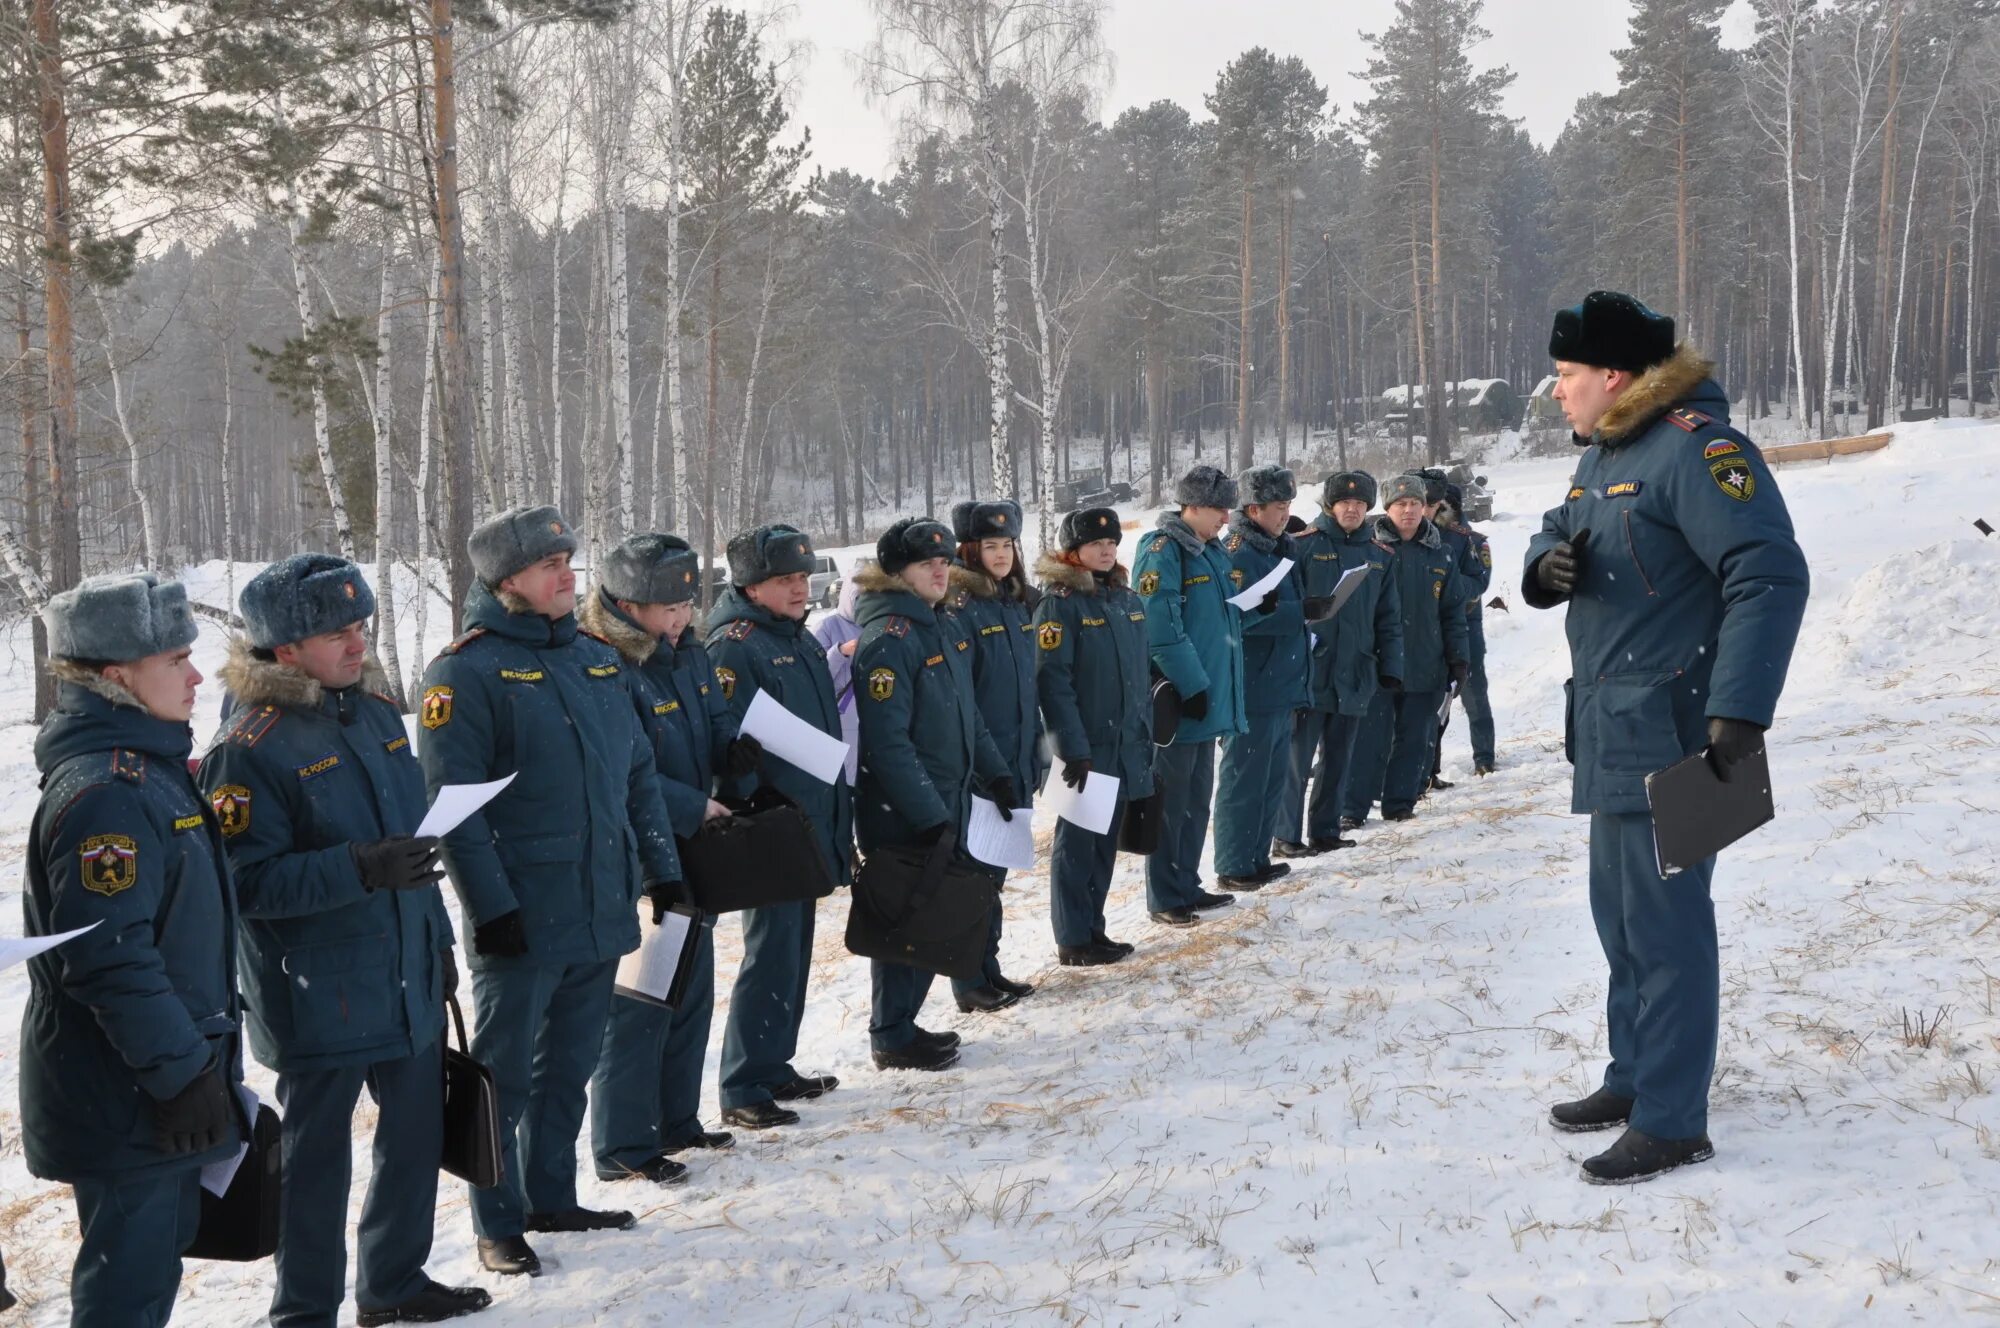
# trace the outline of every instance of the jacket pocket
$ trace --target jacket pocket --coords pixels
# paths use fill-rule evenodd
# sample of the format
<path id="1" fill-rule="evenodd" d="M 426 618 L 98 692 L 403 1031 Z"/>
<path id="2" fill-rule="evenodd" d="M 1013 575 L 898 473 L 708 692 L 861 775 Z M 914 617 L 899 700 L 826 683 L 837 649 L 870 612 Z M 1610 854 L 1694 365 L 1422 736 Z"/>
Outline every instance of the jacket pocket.
<path id="1" fill-rule="evenodd" d="M 519 903 L 530 939 L 562 929 L 587 925 L 582 843 L 579 834 L 561 833 L 496 840 L 495 850 Z"/>
<path id="2" fill-rule="evenodd" d="M 283 962 L 294 1033 L 288 1050 L 296 1054 L 310 1054 L 364 1045 L 394 1032 L 400 1021 L 401 993 L 392 964 L 393 942 L 385 935 L 301 947 L 287 953 Z"/>
<path id="3" fill-rule="evenodd" d="M 1622 513 L 1622 524 L 1629 555 L 1644 587 L 1649 597 L 1657 594 L 1640 557 L 1633 527 L 1631 510 L 1629 506 Z"/>
<path id="4" fill-rule="evenodd" d="M 1684 754 L 1676 723 L 1672 690 L 1682 677 L 1677 669 L 1606 675 L 1591 690 L 1591 700 L 1581 728 L 1588 754 L 1598 769 L 1609 775 L 1642 777 L 1662 770 L 1682 759 Z"/>

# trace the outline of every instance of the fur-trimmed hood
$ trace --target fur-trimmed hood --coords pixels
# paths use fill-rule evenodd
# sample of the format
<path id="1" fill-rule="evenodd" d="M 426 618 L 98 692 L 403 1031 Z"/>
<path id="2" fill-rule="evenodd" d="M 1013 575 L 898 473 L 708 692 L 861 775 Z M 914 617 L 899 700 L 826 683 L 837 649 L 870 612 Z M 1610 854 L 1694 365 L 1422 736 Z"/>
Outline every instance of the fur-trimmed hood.
<path id="1" fill-rule="evenodd" d="M 970 599 L 1008 599 L 1032 608 L 1036 596 L 1024 577 L 1011 576 L 1007 581 L 998 580 L 983 569 L 955 563 L 950 567 L 950 592 L 947 598 L 948 604 L 961 604 Z M 1016 544 L 1017 568 L 1020 553 Z"/>
<path id="2" fill-rule="evenodd" d="M 1061 586 L 1077 594 L 1094 595 L 1099 593 L 1096 575 L 1087 569 L 1064 561 L 1053 553 L 1043 553 L 1035 565 L 1035 575 L 1046 589 Z M 1112 589 L 1123 589 L 1128 583 L 1128 572 L 1123 564 L 1116 564 L 1106 578 L 1106 582 Z"/>
<path id="3" fill-rule="evenodd" d="M 70 684 L 114 704 L 144 711 L 143 705 L 132 692 L 103 674 L 67 659 L 51 658 L 48 662 L 49 672 L 60 682 Z"/>
<path id="4" fill-rule="evenodd" d="M 301 670 L 275 661 L 256 658 L 247 636 L 235 635 L 230 640 L 227 659 L 219 671 L 219 677 L 240 706 L 272 705 L 311 710 L 319 707 L 325 695 L 323 686 Z M 367 692 L 386 693 L 389 684 L 386 673 L 372 654 L 366 660 L 358 686 Z"/>
<path id="5" fill-rule="evenodd" d="M 850 579 L 856 590 L 858 608 L 858 597 L 863 594 L 901 591 L 914 594 L 908 584 L 899 577 L 883 570 L 878 562 L 871 561 L 856 570 Z"/>
<path id="6" fill-rule="evenodd" d="M 1192 529 L 1181 514 L 1176 511 L 1164 511 L 1156 519 L 1156 529 L 1172 537 L 1187 553 L 1199 555 L 1206 545 Z"/>
<path id="7" fill-rule="evenodd" d="M 1606 412 L 1592 437 L 1577 441 L 1613 447 L 1635 439 L 1670 409 L 1694 399 L 1700 399 L 1705 413 L 1717 415 L 1716 404 L 1720 403 L 1720 416 L 1727 420 L 1727 397 L 1713 380 L 1716 364 L 1684 342 L 1665 360 L 1640 374 Z"/>
<path id="8" fill-rule="evenodd" d="M 1296 557 L 1295 541 L 1291 534 L 1282 532 L 1274 537 L 1266 532 L 1239 509 L 1231 515 L 1228 526 L 1229 533 L 1240 537 L 1254 549 L 1267 556 Z"/>
<path id="9" fill-rule="evenodd" d="M 577 612 L 578 626 L 610 643 L 626 661 L 641 666 L 651 660 L 659 647 L 659 640 L 617 610 L 601 589 L 594 590 L 584 597 Z"/>
<path id="10" fill-rule="evenodd" d="M 1392 519 L 1384 513 L 1372 517 L 1363 528 L 1376 542 L 1392 547 L 1403 540 Z M 1434 550 L 1442 547 L 1442 535 L 1435 523 L 1426 517 L 1412 541 L 1425 548 Z"/>

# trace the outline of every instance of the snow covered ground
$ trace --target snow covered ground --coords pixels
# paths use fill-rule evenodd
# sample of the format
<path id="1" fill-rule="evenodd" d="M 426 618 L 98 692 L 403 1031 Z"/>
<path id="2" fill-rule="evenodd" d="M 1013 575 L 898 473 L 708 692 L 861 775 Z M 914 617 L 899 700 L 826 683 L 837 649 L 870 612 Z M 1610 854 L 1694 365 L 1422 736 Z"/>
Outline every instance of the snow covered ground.
<path id="1" fill-rule="evenodd" d="M 1780 819 L 1724 859 L 1715 883 L 1724 947 L 1723 1035 L 1714 1096 L 1715 1162 L 1632 1190 L 1584 1187 L 1575 1164 L 1609 1137 L 1556 1135 L 1544 1122 L 1546 1103 L 1590 1089 L 1604 1055 L 1601 962 L 1584 899 L 1585 823 L 1571 816 L 1560 748 L 1561 615 L 1526 611 L 1514 587 L 1524 543 L 1568 478 L 1567 460 L 1496 464 L 1495 567 L 1512 611 L 1486 614 L 1503 770 L 1471 780 L 1462 727 L 1447 737 L 1447 771 L 1462 780 L 1403 827 L 1369 826 L 1358 849 L 1317 861 L 1187 933 L 1148 922 L 1137 862 L 1121 858 L 1110 929 L 1141 949 L 1120 967 L 1068 971 L 1053 965 L 1043 871 L 1009 881 L 1005 969 L 1041 985 L 1031 1000 L 998 1016 L 958 1016 L 940 982 L 926 1022 L 965 1034 L 962 1063 L 942 1076 L 881 1075 L 867 1065 L 867 967 L 843 951 L 844 894 L 824 907 L 800 1067 L 840 1074 L 841 1090 L 804 1108 L 805 1123 L 693 1161 L 692 1182 L 669 1191 L 583 1183 L 584 1200 L 642 1210 L 635 1232 L 537 1239 L 549 1274 L 506 1282 L 477 1273 L 463 1192 L 444 1197 L 432 1273 L 492 1286 L 497 1306 L 476 1321 L 548 1328 L 592 1324 L 1728 1324 L 1969 1323 L 2000 1313 L 1997 1219 L 2000 904 L 2000 538 L 1980 539 L 1972 519 L 2000 520 L 2000 427 L 1957 422 L 1904 428 L 1887 452 L 1780 474 L 1814 569 L 1813 601 L 1772 745 Z M 23 1324 L 59 1325 L 75 1237 L 67 1192 L 28 1177 L 16 1143 L 14 1042 L 25 981 L 0 977 L 0 1232 Z M 18 861 L 35 794 L 29 726 L 0 728 L 0 930 L 18 930 Z M 269 1294 L 269 1266 L 192 1265 L 175 1322 L 231 1326 L 258 1320 Z M 26 712 L 23 637 L 0 695 L 5 714 Z M 726 994 L 740 932 L 719 927 Z M 1939 1025 L 1928 1046 L 1905 1034 L 1905 1020 Z M 220 656 L 205 628 L 202 663 Z"/>

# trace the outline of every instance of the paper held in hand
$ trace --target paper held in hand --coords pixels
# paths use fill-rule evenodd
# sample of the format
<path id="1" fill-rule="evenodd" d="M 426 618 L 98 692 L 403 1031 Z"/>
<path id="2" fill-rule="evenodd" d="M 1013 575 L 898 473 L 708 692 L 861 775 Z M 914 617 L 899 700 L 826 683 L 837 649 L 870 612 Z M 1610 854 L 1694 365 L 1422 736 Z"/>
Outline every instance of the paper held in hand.
<path id="1" fill-rule="evenodd" d="M 1277 565 L 1263 577 L 1236 595 L 1229 598 L 1228 602 L 1240 610 L 1247 611 L 1253 609 L 1279 584 L 1295 565 L 1294 560 L 1282 557 Z"/>
<path id="2" fill-rule="evenodd" d="M 511 784 L 516 775 L 510 774 L 503 779 L 477 785 L 447 785 L 440 788 L 434 802 L 415 832 L 416 836 L 442 836 L 451 832 Z"/>
<path id="3" fill-rule="evenodd" d="M 740 726 L 740 734 L 757 739 L 768 755 L 782 759 L 822 782 L 831 784 L 842 775 L 848 749 L 844 740 L 827 734 L 792 713 L 765 691 L 760 690 L 752 699 Z"/>
<path id="4" fill-rule="evenodd" d="M 1060 779 L 1050 780 L 1044 804 L 1061 818 L 1095 834 L 1108 834 L 1118 804 L 1120 781 L 1117 777 L 1091 771 L 1081 789 L 1072 789 Z"/>
<path id="5" fill-rule="evenodd" d="M 99 924 L 94 922 L 85 927 L 51 936 L 12 938 L 0 938 L 0 971 L 4 971 L 95 928 Z"/>
<path id="6" fill-rule="evenodd" d="M 249 1149 L 249 1142 L 246 1137 L 233 1155 L 207 1164 L 200 1169 L 199 1180 L 202 1189 L 219 1198 L 226 1194 Z M 260 1102 L 258 1095 L 246 1085 L 239 1083 L 236 1087 L 244 1108 L 244 1119 L 254 1124 L 258 1117 Z"/>
<path id="7" fill-rule="evenodd" d="M 1323 615 L 1306 619 L 1310 623 L 1324 622 L 1334 617 L 1359 588 L 1361 581 L 1371 571 L 1371 566 L 1365 564 L 1350 568 L 1343 572 L 1330 597 L 1330 605 Z"/>
<path id="8" fill-rule="evenodd" d="M 966 850 L 971 857 L 992 866 L 1015 870 L 1029 870 L 1035 865 L 1032 825 L 1032 808 L 1014 808 L 1011 821 L 1001 818 L 997 803 L 974 795 L 971 800 Z"/>
<path id="9" fill-rule="evenodd" d="M 660 925 L 654 926 L 650 920 L 651 902 L 641 901 L 641 940 L 639 948 L 621 957 L 614 978 L 614 990 L 617 994 L 670 1008 L 678 1004 L 675 991 L 681 967 L 688 954 L 692 930 L 699 926 L 699 915 L 681 908 L 669 909 Z"/>

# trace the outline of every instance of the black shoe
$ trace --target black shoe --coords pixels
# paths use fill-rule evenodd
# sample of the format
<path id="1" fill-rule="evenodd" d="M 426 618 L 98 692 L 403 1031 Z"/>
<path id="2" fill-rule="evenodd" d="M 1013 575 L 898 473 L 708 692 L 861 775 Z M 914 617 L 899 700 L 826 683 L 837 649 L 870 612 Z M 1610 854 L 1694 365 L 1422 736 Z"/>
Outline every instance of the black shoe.
<path id="1" fill-rule="evenodd" d="M 599 1210 L 577 1207 L 557 1212 L 527 1214 L 524 1223 L 528 1231 L 539 1233 L 574 1233 L 613 1230 L 627 1230 L 637 1226 L 637 1217 L 627 1210 Z"/>
<path id="2" fill-rule="evenodd" d="M 477 1239 L 477 1250 L 481 1266 L 489 1271 L 505 1275 L 524 1275 L 537 1278 L 542 1272 L 542 1266 L 538 1256 L 521 1235 L 494 1239 Z"/>
<path id="3" fill-rule="evenodd" d="M 963 1013 L 981 1012 L 990 1013 L 1004 1009 L 1020 1001 L 1018 996 L 993 985 L 986 985 L 972 990 L 956 997 L 958 1009 Z"/>
<path id="4" fill-rule="evenodd" d="M 1093 942 L 1098 946 L 1119 950 L 1123 956 L 1129 956 L 1135 952 L 1137 948 L 1134 944 L 1118 941 L 1114 941 L 1101 931 L 1093 935 Z"/>
<path id="5" fill-rule="evenodd" d="M 1496 768 L 1493 764 L 1487 763 L 1476 763 L 1474 769 L 1475 776 L 1484 777 L 1493 774 Z"/>
<path id="6" fill-rule="evenodd" d="M 492 1304 L 490 1293 L 479 1287 L 449 1287 L 431 1280 L 425 1288 L 396 1306 L 383 1309 L 358 1311 L 357 1328 L 367 1328 L 401 1322 L 430 1323 L 446 1321 L 488 1308 Z"/>
<path id="7" fill-rule="evenodd" d="M 1098 966 L 1118 963 L 1127 957 L 1127 951 L 1115 945 L 1103 945 L 1094 941 L 1082 946 L 1058 946 L 1059 963 L 1063 966 Z"/>
<path id="8" fill-rule="evenodd" d="M 0 1312 L 14 1308 L 18 1303 L 16 1298 L 4 1284 L 0 1282 Z"/>
<path id="9" fill-rule="evenodd" d="M 1176 927 L 1192 926 L 1201 920 L 1192 907 L 1180 906 L 1163 910 L 1153 911 L 1149 914 L 1152 920 L 1159 924 Z"/>
<path id="10" fill-rule="evenodd" d="M 644 1180 L 659 1184 L 675 1184 L 685 1182 L 689 1173 L 685 1165 L 667 1156 L 663 1153 L 636 1167 L 615 1171 L 597 1170 L 598 1179 L 608 1182 L 619 1182 L 631 1180 Z"/>
<path id="11" fill-rule="evenodd" d="M 797 1076 L 773 1089 L 773 1098 L 778 1101 L 812 1100 L 837 1089 L 839 1082 L 838 1077 L 830 1075 L 819 1075 Z"/>
<path id="12" fill-rule="evenodd" d="M 1449 790 L 1456 787 L 1456 783 L 1445 780 L 1440 776 L 1433 776 L 1430 782 L 1430 787 L 1435 790 L 1442 791 Z"/>
<path id="13" fill-rule="evenodd" d="M 733 1148 L 735 1141 L 734 1134 L 721 1131 L 714 1132 L 698 1131 L 695 1135 L 685 1141 L 667 1146 L 664 1151 L 669 1154 L 695 1149 L 719 1151 Z"/>
<path id="14" fill-rule="evenodd" d="M 1018 998 L 1024 998 L 1032 994 L 1035 989 L 1034 984 L 1015 981 L 1002 975 L 994 979 L 992 985 Z"/>
<path id="15" fill-rule="evenodd" d="M 721 1116 L 723 1123 L 753 1130 L 760 1130 L 796 1124 L 802 1119 L 798 1112 L 778 1105 L 774 1100 L 723 1109 Z"/>
<path id="16" fill-rule="evenodd" d="M 1263 881 L 1257 874 L 1247 875 L 1218 875 L 1218 884 L 1230 891 L 1245 893 L 1252 893 L 1262 889 Z M 1195 907 L 1213 907 L 1216 905 L 1204 905 L 1198 900 Z M 1218 897 L 1203 892 L 1202 899 Z"/>
<path id="17" fill-rule="evenodd" d="M 1356 846 L 1356 840 L 1334 836 L 1332 837 L 1316 837 L 1312 842 L 1314 849 L 1319 852 L 1331 852 Z"/>
<path id="18" fill-rule="evenodd" d="M 1634 1104 L 1633 1099 L 1617 1095 L 1604 1088 L 1600 1088 L 1585 1098 L 1557 1104 L 1550 1109 L 1550 1121 L 1560 1131 L 1575 1133 L 1590 1132 L 1625 1125 Z"/>
<path id="19" fill-rule="evenodd" d="M 1662 1139 L 1628 1128 L 1610 1148 L 1582 1163 L 1582 1178 L 1588 1183 L 1600 1185 L 1623 1185 L 1641 1183 L 1683 1166 L 1711 1160 L 1715 1153 L 1707 1135 L 1686 1139 Z"/>
<path id="20" fill-rule="evenodd" d="M 1317 856 L 1321 850 L 1316 846 L 1297 841 L 1275 840 L 1272 845 L 1271 851 L 1274 858 L 1306 858 Z"/>
<path id="21" fill-rule="evenodd" d="M 1361 829 L 1365 822 L 1365 817 L 1355 817 L 1343 816 L 1339 823 L 1339 830 L 1343 832 L 1349 832 Z"/>
<path id="22" fill-rule="evenodd" d="M 941 1071 L 956 1063 L 960 1056 L 960 1048 L 955 1045 L 942 1046 L 927 1042 L 920 1037 L 902 1048 L 891 1051 L 873 1051 L 872 1056 L 874 1065 L 880 1070 Z"/>
<path id="23" fill-rule="evenodd" d="M 1235 904 L 1235 895 L 1228 893 L 1201 892 L 1189 907 L 1198 912 L 1224 907 Z"/>
<path id="24" fill-rule="evenodd" d="M 1390 822 L 1405 822 L 1414 819 L 1415 814 L 1413 809 L 1404 809 L 1396 811 L 1383 811 L 1383 820 Z"/>
<path id="25" fill-rule="evenodd" d="M 1292 869 L 1288 863 L 1278 862 L 1268 862 L 1259 868 L 1255 878 L 1260 885 L 1269 883 L 1287 876 L 1291 873 Z"/>
<path id="26" fill-rule="evenodd" d="M 916 1030 L 916 1040 L 926 1045 L 941 1048 L 955 1048 L 961 1045 L 961 1036 L 954 1031 L 935 1032 L 918 1026 Z"/>

